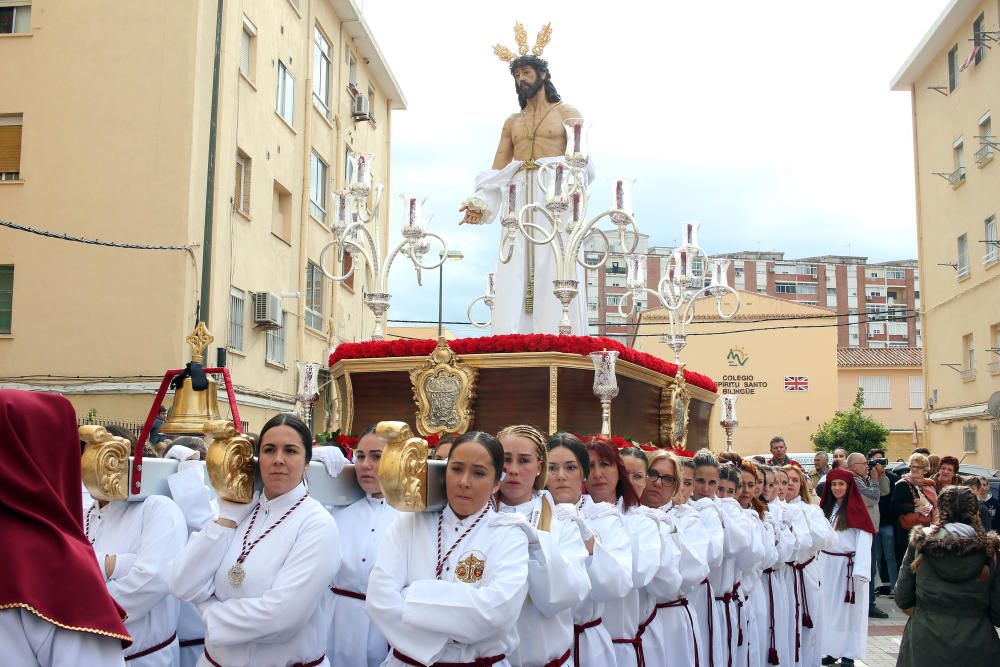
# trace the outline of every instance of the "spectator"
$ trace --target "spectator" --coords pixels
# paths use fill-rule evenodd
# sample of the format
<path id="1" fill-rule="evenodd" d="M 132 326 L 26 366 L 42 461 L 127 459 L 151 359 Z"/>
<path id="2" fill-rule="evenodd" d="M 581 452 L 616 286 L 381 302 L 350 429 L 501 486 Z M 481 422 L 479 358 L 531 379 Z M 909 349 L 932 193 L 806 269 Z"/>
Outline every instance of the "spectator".
<path id="1" fill-rule="evenodd" d="M 959 665 L 963 667 L 996 666 L 1000 661 L 1000 643 L 994 626 L 1000 625 L 1000 578 L 996 570 L 996 557 L 1000 542 L 995 532 L 986 533 L 977 513 L 977 499 L 969 488 L 949 485 L 940 495 L 937 520 L 928 528 L 917 528 L 912 532 L 896 587 L 895 603 L 910 616 L 902 638 L 897 664 L 904 667 L 930 665 Z"/>
<path id="2" fill-rule="evenodd" d="M 787 455 L 787 445 L 781 436 L 774 436 L 770 442 L 770 451 L 772 455 L 770 460 L 768 460 L 767 465 L 774 466 L 794 465 L 801 468 L 801 465 L 796 461 L 790 459 Z"/>
<path id="3" fill-rule="evenodd" d="M 876 527 L 878 531 L 874 538 L 873 560 L 876 562 L 883 586 L 882 594 L 891 596 L 897 578 L 898 568 L 895 550 L 895 537 L 896 515 L 892 507 L 891 492 L 899 478 L 896 474 L 878 464 L 878 471 L 885 476 L 890 492 L 881 496 L 878 503 L 879 513 L 879 523 Z M 886 458 L 884 450 L 879 449 L 873 449 L 868 452 L 869 460 L 881 458 Z"/>
<path id="4" fill-rule="evenodd" d="M 832 454 L 832 469 L 838 469 L 844 467 L 847 457 L 847 453 L 845 449 L 841 448 L 836 448 Z"/>
<path id="5" fill-rule="evenodd" d="M 841 449 L 834 452 L 834 457 L 830 466 L 830 470 L 846 469 L 846 453 L 844 458 L 837 458 L 837 452 L 845 452 Z M 825 490 L 826 482 L 826 474 L 823 478 L 816 486 L 816 493 L 821 498 Z"/>
<path id="6" fill-rule="evenodd" d="M 911 454 L 909 462 L 910 472 L 902 476 L 893 488 L 891 503 L 897 517 L 896 550 L 897 560 L 901 561 L 908 543 L 910 530 L 917 525 L 925 526 L 930 525 L 932 513 L 937 504 L 937 494 L 933 480 L 926 477 L 929 467 L 928 457 L 922 454 Z"/>
<path id="7" fill-rule="evenodd" d="M 890 490 L 883 466 L 870 467 L 865 454 L 854 452 L 847 457 L 847 467 L 854 476 L 858 487 L 874 528 L 880 526 L 880 517 L 879 504 L 881 497 L 889 495 Z M 871 575 L 868 582 L 869 588 L 869 606 L 868 615 L 872 618 L 888 618 L 888 614 L 877 607 L 874 591 L 874 577 L 876 570 L 875 547 L 876 541 L 873 536 L 871 548 L 871 560 L 870 565 Z"/>
<path id="8" fill-rule="evenodd" d="M 989 509 L 980 497 L 982 493 L 982 489 L 984 485 L 989 486 L 982 477 L 972 476 L 965 479 L 963 483 L 971 489 L 976 496 L 979 503 L 979 511 L 980 519 L 986 530 L 993 530 L 993 514 L 990 513 Z"/>
<path id="9" fill-rule="evenodd" d="M 959 463 L 958 459 L 952 456 L 943 456 L 940 461 L 937 472 L 932 476 L 935 482 L 936 488 L 939 493 L 945 486 L 952 485 L 960 485 L 964 482 L 958 474 Z"/>
<path id="10" fill-rule="evenodd" d="M 153 445 L 159 444 L 166 436 L 159 432 L 161 427 L 165 423 L 167 415 L 167 408 L 161 405 L 158 412 L 157 416 L 154 420 L 152 428 L 150 433 L 149 440 Z"/>
<path id="11" fill-rule="evenodd" d="M 941 457 L 932 453 L 931 455 L 928 455 L 928 461 L 929 467 L 928 472 L 926 476 L 931 478 L 938 472 L 940 464 Z"/>
<path id="12" fill-rule="evenodd" d="M 917 453 L 922 454 L 926 456 L 930 456 L 931 454 L 930 450 L 924 447 L 921 447 L 913 449 L 911 453 Z"/>
<path id="13" fill-rule="evenodd" d="M 977 495 L 982 505 L 986 507 L 991 519 L 988 529 L 991 529 L 1000 532 L 1000 500 L 992 496 L 991 488 L 988 480 L 980 476 L 981 486 Z"/>
<path id="14" fill-rule="evenodd" d="M 814 460 L 814 469 L 807 474 L 811 478 L 814 488 L 823 480 L 830 469 L 829 464 L 829 455 L 824 451 L 817 451 Z"/>

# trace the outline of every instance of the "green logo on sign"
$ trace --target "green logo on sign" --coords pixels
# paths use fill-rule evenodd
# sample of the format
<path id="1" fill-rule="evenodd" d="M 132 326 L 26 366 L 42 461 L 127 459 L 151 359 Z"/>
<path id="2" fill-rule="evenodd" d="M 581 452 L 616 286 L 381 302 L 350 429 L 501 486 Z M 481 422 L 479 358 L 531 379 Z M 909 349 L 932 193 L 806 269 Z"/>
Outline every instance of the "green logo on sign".
<path id="1" fill-rule="evenodd" d="M 730 349 L 727 358 L 728 365 L 732 367 L 741 367 L 745 365 L 749 359 L 749 357 L 742 348 L 735 347 Z"/>

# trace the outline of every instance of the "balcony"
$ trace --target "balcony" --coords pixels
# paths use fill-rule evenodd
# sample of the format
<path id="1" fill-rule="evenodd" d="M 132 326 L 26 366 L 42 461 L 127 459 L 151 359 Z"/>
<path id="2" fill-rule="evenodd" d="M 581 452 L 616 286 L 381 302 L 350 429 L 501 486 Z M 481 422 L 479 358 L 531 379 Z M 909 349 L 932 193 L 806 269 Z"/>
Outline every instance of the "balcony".
<path id="1" fill-rule="evenodd" d="M 991 374 L 994 375 L 1000 374 L 1000 361 L 996 361 L 988 364 L 988 368 Z"/>
<path id="2" fill-rule="evenodd" d="M 953 189 L 964 183 L 966 179 L 966 169 L 964 166 L 960 166 L 951 173 L 947 175 L 947 179 Z"/>
<path id="3" fill-rule="evenodd" d="M 628 270 L 624 267 L 613 265 L 605 268 L 606 274 L 615 274 L 626 275 Z"/>
<path id="4" fill-rule="evenodd" d="M 976 372 L 975 368 L 971 368 L 967 369 L 962 369 L 960 372 L 960 378 L 963 383 L 968 383 L 974 381 L 976 378 Z"/>
<path id="5" fill-rule="evenodd" d="M 993 159 L 994 150 L 992 145 L 989 143 L 985 143 L 980 149 L 975 152 L 974 157 L 976 163 L 978 167 L 982 167 Z"/>

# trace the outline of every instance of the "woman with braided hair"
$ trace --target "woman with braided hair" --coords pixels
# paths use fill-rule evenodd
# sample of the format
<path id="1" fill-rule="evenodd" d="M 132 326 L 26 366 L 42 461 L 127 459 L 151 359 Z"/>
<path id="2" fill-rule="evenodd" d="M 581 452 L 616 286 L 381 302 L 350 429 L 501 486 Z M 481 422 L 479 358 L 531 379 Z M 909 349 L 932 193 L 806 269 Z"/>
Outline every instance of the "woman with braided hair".
<path id="1" fill-rule="evenodd" d="M 908 667 L 949 664 L 972 667 L 1000 664 L 1000 640 L 994 627 L 1000 624 L 1000 577 L 997 572 L 997 554 L 1000 549 L 1000 539 L 995 532 L 986 532 L 978 515 L 978 501 L 971 489 L 959 486 L 947 486 L 939 494 L 936 518 L 930 527 L 918 527 L 913 530 L 895 588 L 895 603 L 910 616 L 904 631 L 897 665 Z"/>

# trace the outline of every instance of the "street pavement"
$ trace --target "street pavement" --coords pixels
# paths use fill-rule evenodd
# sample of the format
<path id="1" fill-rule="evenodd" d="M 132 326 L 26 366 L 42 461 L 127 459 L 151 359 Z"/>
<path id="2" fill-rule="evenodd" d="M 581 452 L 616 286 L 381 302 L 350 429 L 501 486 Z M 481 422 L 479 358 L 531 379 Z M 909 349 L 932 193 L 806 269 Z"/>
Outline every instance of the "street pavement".
<path id="1" fill-rule="evenodd" d="M 901 638 L 908 617 L 898 609 L 892 599 L 882 596 L 877 596 L 877 606 L 890 615 L 888 619 L 879 619 L 869 618 L 869 626 L 867 652 L 866 660 L 854 662 L 857 667 L 865 665 L 872 667 L 895 667 L 900 647 Z"/>

